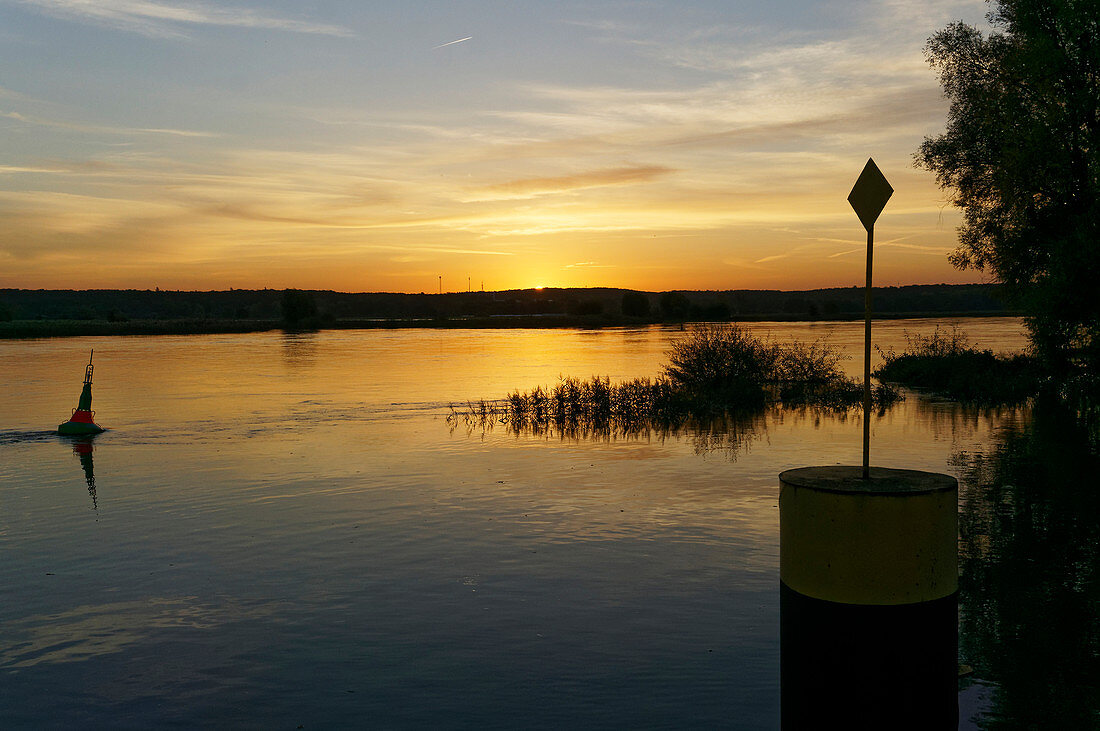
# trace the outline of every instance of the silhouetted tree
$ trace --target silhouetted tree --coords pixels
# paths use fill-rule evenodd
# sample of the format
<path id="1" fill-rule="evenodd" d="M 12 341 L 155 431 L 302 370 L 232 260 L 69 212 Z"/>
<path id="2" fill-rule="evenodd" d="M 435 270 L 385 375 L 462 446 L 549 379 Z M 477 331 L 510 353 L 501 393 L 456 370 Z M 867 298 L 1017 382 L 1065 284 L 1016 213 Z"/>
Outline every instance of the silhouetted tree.
<path id="1" fill-rule="evenodd" d="M 659 301 L 659 305 L 662 317 L 667 320 L 677 320 L 682 321 L 688 318 L 690 310 L 690 302 L 683 292 L 666 292 L 661 294 Z"/>
<path id="2" fill-rule="evenodd" d="M 284 323 L 291 325 L 297 325 L 317 317 L 317 307 L 312 293 L 294 289 L 287 289 L 283 291 L 281 302 L 281 312 Z"/>
<path id="3" fill-rule="evenodd" d="M 1052 363 L 1064 365 L 1075 355 L 1083 355 L 1094 364 L 1100 363 L 1100 207 L 1100 4 L 1096 0 L 994 0 L 988 19 L 996 29 L 987 36 L 967 24 L 954 23 L 930 38 L 925 51 L 951 104 L 945 133 L 925 139 L 915 156 L 917 165 L 936 173 L 937 179 L 964 213 L 958 248 L 951 258 L 957 268 L 989 269 L 1030 314 L 1029 326 L 1034 342 Z"/>

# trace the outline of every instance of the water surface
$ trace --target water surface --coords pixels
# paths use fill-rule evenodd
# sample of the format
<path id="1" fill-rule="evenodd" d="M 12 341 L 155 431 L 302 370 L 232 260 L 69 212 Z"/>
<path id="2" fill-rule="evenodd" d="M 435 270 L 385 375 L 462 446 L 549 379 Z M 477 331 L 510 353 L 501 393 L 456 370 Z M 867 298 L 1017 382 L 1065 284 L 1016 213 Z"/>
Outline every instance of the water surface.
<path id="1" fill-rule="evenodd" d="M 8 727 L 142 728 L 161 725 L 320 728 L 361 726 L 524 727 L 600 726 L 776 728 L 779 708 L 778 472 L 811 464 L 859 463 L 861 443 L 860 415 L 790 410 L 676 431 L 570 438 L 448 425 L 449 404 L 552 384 L 562 375 L 655 376 L 678 329 L 650 327 L 606 330 L 393 330 L 59 339 L 0 343 L 0 365 L 8 386 L 0 395 L 0 623 L 0 716 Z M 1038 440 L 1030 407 L 982 410 L 913 394 L 873 422 L 873 462 L 960 475 L 964 516 L 963 655 L 980 669 L 986 722 L 1016 724 L 1029 677 L 1008 676 L 995 652 L 997 597 L 1010 590 L 1019 535 L 995 520 L 1011 496 L 996 465 L 1027 463 L 1012 449 Z M 878 323 L 874 341 L 884 348 L 905 346 L 905 335 L 959 322 L 981 347 L 1018 351 L 1025 343 L 1018 319 L 983 319 Z M 750 329 L 780 339 L 822 337 L 852 354 L 848 372 L 861 373 L 862 323 L 756 323 Z M 83 442 L 48 434 L 73 408 L 89 347 L 97 349 L 93 407 L 108 432 Z M 1027 538 L 1026 550 L 1059 551 L 1061 575 L 1084 559 L 1071 545 L 1056 549 L 1040 535 Z M 1078 514 L 1072 536 L 1095 538 L 1095 506 L 1073 493 Z M 1095 714 L 1097 705 L 1078 681 L 1080 702 L 1047 713 Z M 1085 448 L 1062 439 L 1073 470 L 1091 466 Z M 1095 605 L 1086 601 L 1075 616 L 1095 629 Z M 1094 575 L 1082 568 L 1075 580 L 1091 592 Z M 1072 668 L 1096 668 L 1085 653 Z"/>

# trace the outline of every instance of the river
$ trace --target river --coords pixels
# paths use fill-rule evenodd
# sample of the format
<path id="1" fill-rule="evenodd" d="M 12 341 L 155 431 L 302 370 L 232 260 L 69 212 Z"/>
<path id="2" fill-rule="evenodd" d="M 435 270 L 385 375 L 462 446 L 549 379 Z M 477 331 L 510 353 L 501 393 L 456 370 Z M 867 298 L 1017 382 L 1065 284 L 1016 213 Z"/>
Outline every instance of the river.
<path id="1" fill-rule="evenodd" d="M 779 409 L 753 419 L 668 431 L 565 437 L 449 423 L 450 405 L 555 383 L 559 376 L 656 376 L 679 328 L 649 327 L 600 330 L 386 330 L 184 336 L 74 338 L 0 342 L 0 588 L 0 718 L 5 728 L 144 728 L 164 726 L 265 728 L 418 727 L 778 727 L 779 719 L 778 472 L 809 465 L 860 462 L 861 415 Z M 960 685 L 963 723 L 1022 729 L 1034 719 L 1096 722 L 1098 500 L 1074 481 L 1094 479 L 1096 460 L 1072 429 L 1025 406 L 985 410 L 911 393 L 873 421 L 872 463 L 952 474 L 960 479 L 960 658 L 976 672 Z M 907 335 L 958 325 L 979 346 L 1007 352 L 1026 346 L 1020 321 L 1011 317 L 877 322 L 873 343 L 902 349 Z M 862 372 L 862 323 L 752 323 L 750 329 L 778 340 L 825 338 L 852 356 L 844 365 L 852 375 Z M 75 406 L 88 353 L 94 347 L 96 420 L 110 430 L 83 442 L 49 433 Z"/>

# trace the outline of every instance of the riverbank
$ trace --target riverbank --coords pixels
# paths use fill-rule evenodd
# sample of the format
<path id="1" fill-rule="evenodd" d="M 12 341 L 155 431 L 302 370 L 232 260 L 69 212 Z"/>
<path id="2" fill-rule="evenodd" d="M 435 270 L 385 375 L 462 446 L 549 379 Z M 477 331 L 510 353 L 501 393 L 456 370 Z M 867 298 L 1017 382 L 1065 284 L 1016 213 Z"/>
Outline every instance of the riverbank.
<path id="1" fill-rule="evenodd" d="M 586 315 L 548 314 L 442 318 L 422 318 L 328 319 L 290 325 L 278 320 L 264 319 L 200 319 L 196 318 L 111 320 L 53 320 L 45 319 L 0 321 L 0 339 L 133 335 L 175 335 L 260 332 L 275 330 L 305 331 L 335 329 L 377 329 L 432 328 L 456 329 L 559 328 L 598 329 L 602 328 L 689 324 L 694 321 L 669 321 L 656 318 L 637 318 L 618 315 Z M 780 312 L 740 316 L 724 321 L 733 322 L 840 322 L 861 320 L 863 315 L 847 314 L 813 318 Z M 1000 317 L 1021 315 L 1015 311 L 947 312 L 933 312 L 875 313 L 875 320 L 917 319 L 955 317 Z"/>

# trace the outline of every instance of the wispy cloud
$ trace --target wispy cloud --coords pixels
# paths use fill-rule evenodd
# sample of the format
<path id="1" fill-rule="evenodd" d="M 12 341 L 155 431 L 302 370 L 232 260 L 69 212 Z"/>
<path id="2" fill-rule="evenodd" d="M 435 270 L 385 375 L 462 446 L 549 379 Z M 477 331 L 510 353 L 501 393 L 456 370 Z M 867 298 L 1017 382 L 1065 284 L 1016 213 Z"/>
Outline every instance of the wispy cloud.
<path id="1" fill-rule="evenodd" d="M 515 256 L 515 252 L 480 249 L 470 249 L 439 247 L 418 247 L 416 251 L 445 254 L 480 255 L 489 256 Z M 385 247 L 373 247 L 373 248 L 380 249 Z"/>
<path id="2" fill-rule="evenodd" d="M 899 241 L 887 241 L 880 243 L 875 243 L 875 248 L 884 248 L 888 247 L 905 249 L 913 251 L 919 254 L 931 255 L 940 257 L 944 257 L 951 253 L 952 249 L 949 247 L 920 245 L 903 243 Z M 864 245 L 854 248 L 827 255 L 827 258 L 835 258 L 855 254 L 866 254 L 866 249 Z"/>
<path id="3" fill-rule="evenodd" d="M 213 133 L 191 130 L 164 128 L 119 128 L 112 131 L 120 133 L 138 133 L 200 138 L 207 138 L 221 136 Z"/>
<path id="4" fill-rule="evenodd" d="M 11 119 L 25 124 L 55 128 L 88 133 L 119 135 L 148 134 L 198 138 L 211 138 L 221 136 L 213 133 L 191 130 L 164 128 L 146 128 L 114 127 L 99 125 L 80 124 L 27 115 L 12 111 L 0 111 L 0 117 Z"/>
<path id="5" fill-rule="evenodd" d="M 673 90 L 652 90 L 606 87 L 576 87 L 532 85 L 522 90 L 533 99 L 537 109 L 503 110 L 492 113 L 519 126 L 547 131 L 560 141 L 565 134 L 588 146 L 717 143 L 743 137 L 745 142 L 789 141 L 793 136 L 855 134 L 853 124 L 863 137 L 872 132 L 924 126 L 942 117 L 942 95 L 930 76 L 920 84 L 902 84 L 871 89 L 791 83 L 787 88 L 772 87 L 766 82 L 747 84 L 724 82 Z"/>
<path id="6" fill-rule="evenodd" d="M 28 100 L 32 98 L 24 94 L 0 86 L 0 98 L 9 98 L 21 100 Z"/>
<path id="7" fill-rule="evenodd" d="M 25 173 L 48 174 L 63 174 L 71 172 L 64 168 L 37 166 L 20 166 L 0 165 L 0 175 L 4 174 Z"/>
<path id="8" fill-rule="evenodd" d="M 673 172 L 672 168 L 656 165 L 613 168 L 561 176 L 520 179 L 489 186 L 484 189 L 491 199 L 529 198 L 541 195 L 598 187 L 627 185 L 652 181 Z"/>
<path id="9" fill-rule="evenodd" d="M 248 8 L 218 7 L 200 3 L 172 4 L 153 2 L 146 0 L 19 0 L 22 4 L 36 8 L 45 13 L 66 20 L 79 20 L 119 30 L 134 32 L 153 37 L 177 37 L 183 35 L 180 26 L 197 25 L 226 26 L 345 37 L 353 35 L 350 30 L 337 26 L 265 14 Z"/>

